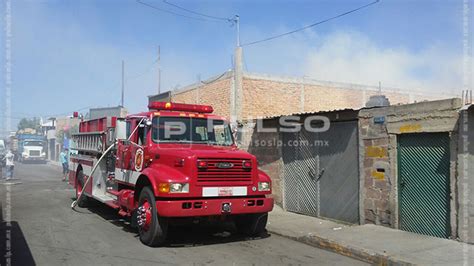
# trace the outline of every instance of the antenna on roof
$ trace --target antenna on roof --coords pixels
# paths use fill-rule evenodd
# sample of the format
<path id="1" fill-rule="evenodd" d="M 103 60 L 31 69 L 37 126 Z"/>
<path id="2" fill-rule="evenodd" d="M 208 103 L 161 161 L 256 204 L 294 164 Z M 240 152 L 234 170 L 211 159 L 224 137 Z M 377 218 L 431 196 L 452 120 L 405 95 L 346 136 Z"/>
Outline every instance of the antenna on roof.
<path id="1" fill-rule="evenodd" d="M 366 103 L 366 107 L 370 108 L 375 107 L 381 107 L 390 106 L 390 104 L 389 100 L 386 96 L 382 94 L 382 90 L 381 83 L 379 80 L 378 92 L 376 95 L 372 95 Z"/>

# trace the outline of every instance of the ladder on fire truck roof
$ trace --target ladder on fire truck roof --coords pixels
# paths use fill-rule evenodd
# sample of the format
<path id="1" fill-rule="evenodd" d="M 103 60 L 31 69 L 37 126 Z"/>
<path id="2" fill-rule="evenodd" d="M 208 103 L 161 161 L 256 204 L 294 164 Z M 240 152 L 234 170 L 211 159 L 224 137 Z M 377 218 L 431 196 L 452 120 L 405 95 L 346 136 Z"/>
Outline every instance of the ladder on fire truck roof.
<path id="1" fill-rule="evenodd" d="M 104 144 L 106 140 L 106 133 L 102 131 L 103 132 L 84 132 L 78 133 L 73 135 L 73 139 L 75 143 L 76 144 L 74 149 L 80 151 L 96 153 L 100 153 L 104 151 L 106 147 L 104 147 Z"/>
<path id="2" fill-rule="evenodd" d="M 79 126 L 79 132 L 73 135 L 73 139 L 75 143 L 75 147 L 73 149 L 84 152 L 91 153 L 103 153 L 109 146 L 113 144 L 115 140 L 114 136 L 115 132 L 115 128 L 117 124 L 117 117 L 104 117 L 90 120 L 82 121 Z"/>

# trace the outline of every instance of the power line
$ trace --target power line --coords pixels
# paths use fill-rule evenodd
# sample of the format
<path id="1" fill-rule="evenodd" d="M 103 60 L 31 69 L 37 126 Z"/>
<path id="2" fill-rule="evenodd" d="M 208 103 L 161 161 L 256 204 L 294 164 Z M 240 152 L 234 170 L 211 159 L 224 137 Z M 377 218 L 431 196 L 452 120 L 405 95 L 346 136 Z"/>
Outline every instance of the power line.
<path id="1" fill-rule="evenodd" d="M 213 19 L 218 20 L 229 22 L 233 23 L 235 21 L 231 18 L 219 17 L 202 13 L 191 10 L 178 5 L 173 3 L 168 2 L 167 0 L 163 0 L 164 3 L 172 6 L 187 12 L 197 15 Z"/>
<path id="2" fill-rule="evenodd" d="M 340 14 L 323 20 L 303 27 L 298 29 L 297 29 L 284 33 L 273 36 L 263 39 L 243 44 L 240 46 L 247 46 L 259 43 L 268 41 L 282 37 L 288 35 L 316 26 L 335 19 L 342 17 L 351 13 L 353 13 L 362 9 L 366 8 L 379 2 L 381 0 L 377 0 L 370 3 Z"/>
<path id="3" fill-rule="evenodd" d="M 189 16 L 182 14 L 178 13 L 165 9 L 143 2 L 140 0 L 136 0 L 136 2 L 143 5 L 156 10 L 167 13 L 177 16 L 188 18 L 188 19 L 192 19 L 202 21 L 212 21 L 207 19 L 195 17 Z"/>
<path id="4" fill-rule="evenodd" d="M 228 73 L 228 71 L 225 71 L 225 72 L 215 78 L 211 80 L 202 81 L 201 79 L 200 83 L 207 84 L 205 85 L 210 84 L 218 80 L 224 76 L 224 75 Z"/>

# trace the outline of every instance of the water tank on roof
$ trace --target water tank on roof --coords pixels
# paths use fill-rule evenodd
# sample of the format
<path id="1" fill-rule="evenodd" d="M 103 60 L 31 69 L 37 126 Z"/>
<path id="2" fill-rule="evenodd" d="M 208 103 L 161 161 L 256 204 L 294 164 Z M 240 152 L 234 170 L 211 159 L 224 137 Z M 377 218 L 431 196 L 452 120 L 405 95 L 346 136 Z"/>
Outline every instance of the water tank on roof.
<path id="1" fill-rule="evenodd" d="M 373 107 L 381 107 L 390 106 L 390 103 L 388 98 L 384 95 L 373 95 L 375 96 L 370 96 L 370 97 L 366 104 L 366 107 L 370 108 Z"/>

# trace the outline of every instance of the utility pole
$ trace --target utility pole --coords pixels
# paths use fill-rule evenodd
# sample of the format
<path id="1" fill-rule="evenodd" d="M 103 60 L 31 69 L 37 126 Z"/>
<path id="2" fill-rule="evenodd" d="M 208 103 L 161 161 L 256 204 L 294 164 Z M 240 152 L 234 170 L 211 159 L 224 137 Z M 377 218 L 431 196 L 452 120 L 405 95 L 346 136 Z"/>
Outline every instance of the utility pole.
<path id="1" fill-rule="evenodd" d="M 237 47 L 240 47 L 240 19 L 239 15 L 235 15 L 235 17 L 234 21 L 236 24 L 236 29 L 237 39 L 236 37 L 237 43 Z"/>
<path id="2" fill-rule="evenodd" d="M 157 60 L 158 64 L 158 94 L 162 93 L 161 92 L 161 70 L 160 53 L 160 45 L 158 45 L 158 56 Z"/>
<path id="3" fill-rule="evenodd" d="M 124 60 L 122 60 L 122 83 L 121 98 L 121 107 L 124 107 L 124 91 L 125 87 L 124 82 Z"/>
<path id="4" fill-rule="evenodd" d="M 232 87 L 231 96 L 230 94 L 231 100 L 231 123 L 234 124 L 238 121 L 242 120 L 241 114 L 242 106 L 242 97 L 243 99 L 242 90 L 242 78 L 243 74 L 242 65 L 242 48 L 240 44 L 240 17 L 236 14 L 234 18 L 234 22 L 236 25 L 236 45 L 234 59 L 234 72 L 233 76 L 234 76 Z"/>

